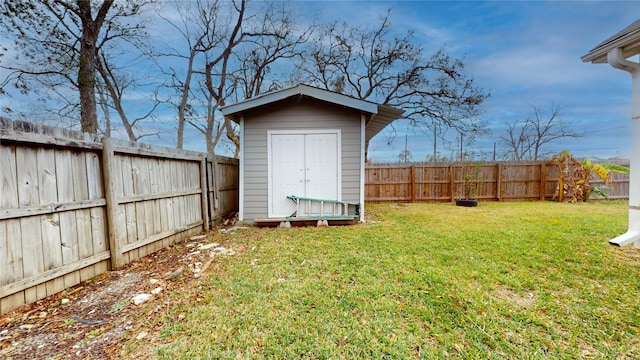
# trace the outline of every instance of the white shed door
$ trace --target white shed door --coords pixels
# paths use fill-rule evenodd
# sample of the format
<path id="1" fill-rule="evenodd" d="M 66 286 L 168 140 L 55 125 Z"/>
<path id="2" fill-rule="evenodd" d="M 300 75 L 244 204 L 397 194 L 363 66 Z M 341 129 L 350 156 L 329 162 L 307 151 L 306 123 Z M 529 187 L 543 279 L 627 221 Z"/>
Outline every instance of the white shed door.
<path id="1" fill-rule="evenodd" d="M 270 134 L 269 160 L 270 164 L 269 193 L 269 217 L 284 217 L 292 215 L 295 210 L 295 205 L 287 196 L 292 195 L 325 199 L 339 199 L 340 194 L 339 187 L 340 166 L 339 157 L 339 132 L 331 132 L 327 133 L 274 133 Z"/>

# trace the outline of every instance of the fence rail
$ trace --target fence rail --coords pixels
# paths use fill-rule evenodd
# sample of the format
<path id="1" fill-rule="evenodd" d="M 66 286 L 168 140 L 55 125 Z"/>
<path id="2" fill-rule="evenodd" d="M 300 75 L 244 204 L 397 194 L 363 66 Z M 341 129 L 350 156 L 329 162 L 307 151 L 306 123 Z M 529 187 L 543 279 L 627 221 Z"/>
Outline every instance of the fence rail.
<path id="1" fill-rule="evenodd" d="M 212 222 L 238 209 L 238 160 L 195 152 L 147 145 L 106 138 L 102 139 L 86 134 L 0 118 L 0 314 L 56 293 L 113 268 L 119 267 L 189 236 L 208 229 Z"/>
<path id="2" fill-rule="evenodd" d="M 558 175 L 558 165 L 547 161 L 536 162 L 497 162 L 472 164 L 452 163 L 420 164 L 378 164 L 368 165 L 365 171 L 365 201 L 374 202 L 451 202 L 464 195 L 464 172 L 466 167 L 472 166 L 477 173 L 478 183 L 477 198 L 483 200 L 505 201 L 512 200 L 541 200 L 552 199 L 556 191 Z M 628 175 L 613 173 L 612 182 L 605 191 L 610 199 L 629 199 L 629 180 Z M 591 180 L 592 186 L 603 186 L 603 180 Z"/>

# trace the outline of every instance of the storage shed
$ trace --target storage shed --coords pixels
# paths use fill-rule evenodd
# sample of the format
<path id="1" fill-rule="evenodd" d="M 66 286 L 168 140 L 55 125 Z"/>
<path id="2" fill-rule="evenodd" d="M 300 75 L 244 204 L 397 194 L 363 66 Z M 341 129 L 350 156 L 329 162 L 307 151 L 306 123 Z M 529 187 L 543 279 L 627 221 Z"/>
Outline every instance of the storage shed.
<path id="1" fill-rule="evenodd" d="M 364 174 L 366 145 L 370 139 L 402 114 L 402 110 L 366 101 L 307 85 L 298 85 L 293 87 L 271 92 L 221 108 L 222 115 L 240 125 L 240 162 L 239 219 L 247 223 L 254 223 L 258 220 L 313 219 L 337 219 L 345 216 L 364 221 Z"/>

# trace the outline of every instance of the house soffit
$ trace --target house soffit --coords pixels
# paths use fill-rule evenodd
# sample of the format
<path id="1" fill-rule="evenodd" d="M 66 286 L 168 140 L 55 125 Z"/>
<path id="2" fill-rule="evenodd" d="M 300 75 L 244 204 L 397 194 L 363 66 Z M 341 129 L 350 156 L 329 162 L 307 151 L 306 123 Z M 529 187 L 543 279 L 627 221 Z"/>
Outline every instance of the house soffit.
<path id="1" fill-rule="evenodd" d="M 614 49 L 619 48 L 621 49 L 624 57 L 627 58 L 635 55 L 640 54 L 640 19 L 639 19 L 604 41 L 595 47 L 588 53 L 582 56 L 581 59 L 583 62 L 602 63 L 607 63 L 607 53 Z"/>

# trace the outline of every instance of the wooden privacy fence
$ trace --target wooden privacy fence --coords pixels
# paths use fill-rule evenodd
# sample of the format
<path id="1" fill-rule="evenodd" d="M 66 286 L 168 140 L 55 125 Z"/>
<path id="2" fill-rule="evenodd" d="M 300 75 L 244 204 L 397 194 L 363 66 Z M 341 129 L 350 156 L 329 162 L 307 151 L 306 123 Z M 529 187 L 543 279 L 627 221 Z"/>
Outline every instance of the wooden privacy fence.
<path id="1" fill-rule="evenodd" d="M 558 165 L 548 161 L 536 162 L 500 162 L 467 164 L 457 163 L 368 165 L 365 171 L 365 200 L 372 202 L 449 202 L 461 197 L 464 193 L 463 175 L 465 166 L 471 167 L 478 173 L 478 199 L 499 201 L 512 200 L 541 200 L 552 199 L 556 190 L 558 179 Z M 629 180 L 628 175 L 613 173 L 613 181 L 605 191 L 610 199 L 629 199 Z M 604 183 L 597 178 L 591 181 L 592 186 L 600 186 Z"/>
<path id="2" fill-rule="evenodd" d="M 238 165 L 236 160 L 201 153 L 134 143 L 106 138 L 99 139 L 90 135 L 0 118 L 0 314 L 66 289 L 112 268 L 116 268 L 192 235 L 209 229 L 211 222 L 238 209 Z"/>

